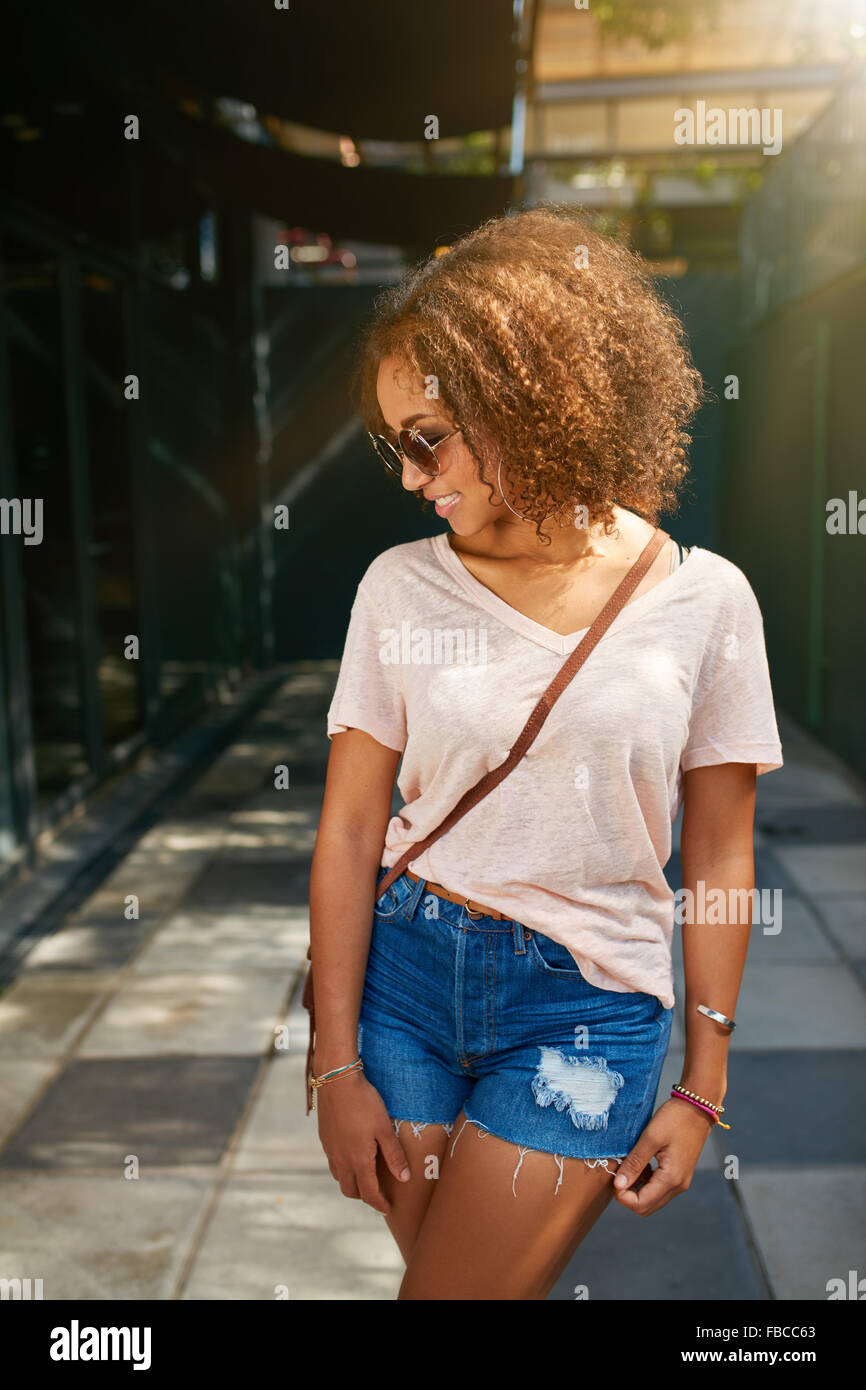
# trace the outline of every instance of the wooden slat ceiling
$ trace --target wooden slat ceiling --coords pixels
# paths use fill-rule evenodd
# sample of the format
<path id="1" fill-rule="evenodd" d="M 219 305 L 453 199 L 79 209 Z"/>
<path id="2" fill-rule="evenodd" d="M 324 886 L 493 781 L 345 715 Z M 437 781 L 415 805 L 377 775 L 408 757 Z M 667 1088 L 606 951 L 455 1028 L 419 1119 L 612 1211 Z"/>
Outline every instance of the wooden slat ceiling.
<path id="1" fill-rule="evenodd" d="M 534 61 L 535 82 L 556 82 L 615 75 L 628 76 L 665 72 L 683 74 L 724 69 L 739 70 L 751 67 L 782 67 L 845 61 L 852 53 L 846 41 L 848 18 L 845 8 L 806 0 L 727 0 L 719 5 L 718 28 L 711 28 L 696 12 L 695 31 L 691 37 L 654 51 L 637 39 L 617 43 L 604 36 L 592 8 L 577 11 L 572 0 L 539 0 Z"/>

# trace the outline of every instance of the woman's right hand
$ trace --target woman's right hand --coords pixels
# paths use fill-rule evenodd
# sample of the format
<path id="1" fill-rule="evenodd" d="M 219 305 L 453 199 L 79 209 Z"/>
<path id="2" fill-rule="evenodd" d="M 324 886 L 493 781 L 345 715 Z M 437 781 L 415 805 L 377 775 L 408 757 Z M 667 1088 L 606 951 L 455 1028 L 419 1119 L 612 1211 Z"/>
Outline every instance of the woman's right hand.
<path id="1" fill-rule="evenodd" d="M 345 1196 L 360 1199 L 386 1216 L 392 1208 L 380 1190 L 376 1169 L 377 1150 L 381 1149 L 383 1158 L 390 1172 L 400 1181 L 409 1181 L 410 1171 L 406 1154 L 396 1134 L 380 1094 L 366 1079 L 362 1071 L 358 1070 L 337 1078 L 317 1089 L 317 1105 L 319 1137 L 328 1160 L 330 1171 Z"/>

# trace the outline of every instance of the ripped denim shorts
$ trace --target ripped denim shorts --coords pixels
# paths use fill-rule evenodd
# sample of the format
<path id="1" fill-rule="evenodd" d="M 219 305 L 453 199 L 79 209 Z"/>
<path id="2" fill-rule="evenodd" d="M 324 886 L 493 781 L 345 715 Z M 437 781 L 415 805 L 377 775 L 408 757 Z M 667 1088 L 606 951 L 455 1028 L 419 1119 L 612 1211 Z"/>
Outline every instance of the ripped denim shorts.
<path id="1" fill-rule="evenodd" d="M 378 1090 L 398 1131 L 400 1122 L 444 1125 L 449 1132 L 462 1109 L 469 1123 L 525 1149 L 585 1159 L 591 1166 L 627 1156 L 653 1115 L 661 1071 L 669 1043 L 673 1012 L 648 993 L 607 991 L 587 983 L 567 948 L 515 921 L 477 915 L 434 894 L 404 872 L 376 903 L 359 1023 L 359 1049 L 367 1079 Z M 380 868 L 377 884 L 388 870 Z"/>

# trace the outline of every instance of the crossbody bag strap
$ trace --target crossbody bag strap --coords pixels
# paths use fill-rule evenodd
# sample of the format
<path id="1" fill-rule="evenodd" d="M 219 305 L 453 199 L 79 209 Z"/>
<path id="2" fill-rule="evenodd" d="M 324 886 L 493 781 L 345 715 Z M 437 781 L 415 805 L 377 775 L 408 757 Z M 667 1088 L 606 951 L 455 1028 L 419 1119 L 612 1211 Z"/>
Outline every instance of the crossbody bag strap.
<path id="1" fill-rule="evenodd" d="M 541 697 L 503 763 L 483 776 L 460 800 L 440 824 L 423 840 L 412 845 L 389 870 L 378 886 L 376 900 L 404 870 L 412 859 L 419 857 L 432 843 L 447 831 L 508 775 L 534 741 L 552 707 L 648 571 L 669 537 L 662 528 L 656 528 L 652 537 Z M 309 1037 L 305 1068 L 306 1106 L 308 1115 L 312 1105 L 312 1060 L 315 1043 L 315 1004 L 312 965 L 304 982 L 302 1004 L 309 1014 Z M 311 947 L 306 956 L 311 958 Z"/>
<path id="2" fill-rule="evenodd" d="M 656 528 L 648 543 L 541 697 L 503 763 L 487 773 L 469 789 L 442 822 L 422 840 L 409 847 L 381 881 L 376 892 L 376 901 L 396 878 L 437 839 L 447 831 L 508 775 L 534 741 L 553 706 L 648 571 L 669 537 L 662 528 Z"/>

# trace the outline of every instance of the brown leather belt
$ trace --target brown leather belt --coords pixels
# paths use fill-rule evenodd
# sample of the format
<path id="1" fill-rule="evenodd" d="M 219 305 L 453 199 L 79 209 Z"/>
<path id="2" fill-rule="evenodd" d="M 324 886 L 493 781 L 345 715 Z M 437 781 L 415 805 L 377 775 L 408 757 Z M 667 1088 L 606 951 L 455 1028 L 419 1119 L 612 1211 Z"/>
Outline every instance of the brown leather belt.
<path id="1" fill-rule="evenodd" d="M 500 921 L 513 921 L 508 915 L 452 892 L 439 884 L 432 883 L 428 880 L 425 887 L 436 895 L 465 908 L 470 915 L 486 915 Z M 421 881 L 421 877 L 407 868 L 405 872 L 406 876 L 416 882 Z"/>

